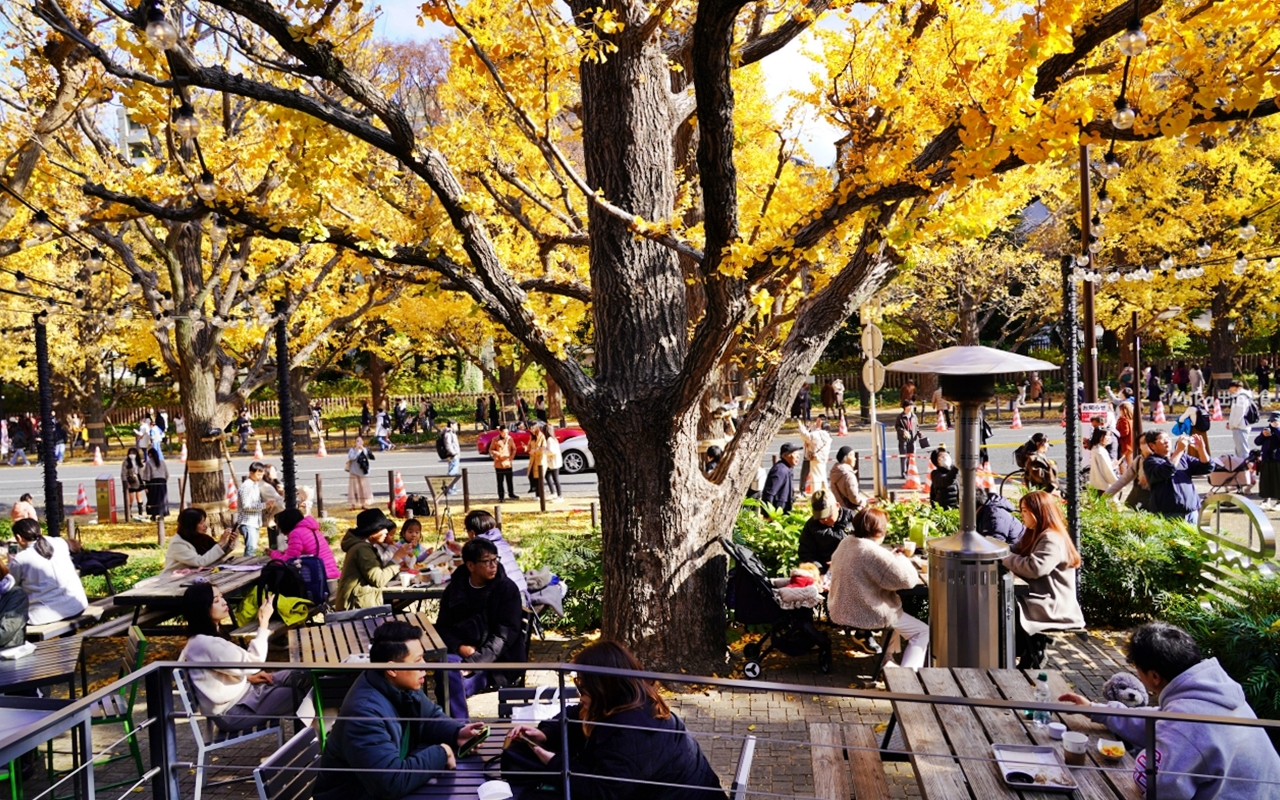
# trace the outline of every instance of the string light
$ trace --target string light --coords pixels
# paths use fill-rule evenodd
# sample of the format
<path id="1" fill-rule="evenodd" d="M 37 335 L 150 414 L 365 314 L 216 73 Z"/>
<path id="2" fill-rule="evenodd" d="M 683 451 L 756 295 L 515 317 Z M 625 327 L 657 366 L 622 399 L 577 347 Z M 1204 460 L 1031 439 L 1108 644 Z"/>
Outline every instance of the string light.
<path id="1" fill-rule="evenodd" d="M 1080 254 L 1075 257 L 1075 262 L 1076 266 L 1080 267 L 1084 267 L 1089 265 L 1091 260 L 1089 255 L 1085 254 Z"/>
<path id="2" fill-rule="evenodd" d="M 1237 234 L 1242 241 L 1250 241 L 1256 236 L 1257 230 L 1247 217 L 1241 219 Z"/>
<path id="3" fill-rule="evenodd" d="M 177 111 L 174 120 L 174 129 L 185 142 L 190 142 L 199 134 L 200 124 L 190 103 L 183 102 Z"/>
<path id="4" fill-rule="evenodd" d="M 177 43 L 179 35 L 177 29 L 167 18 L 159 7 L 153 7 L 148 15 L 145 33 L 148 42 L 153 48 L 164 51 L 173 48 Z"/>
<path id="5" fill-rule="evenodd" d="M 1196 256 L 1201 259 L 1208 258 L 1212 252 L 1212 248 L 1207 239 L 1202 238 L 1199 243 L 1195 251 Z"/>
<path id="6" fill-rule="evenodd" d="M 15 279 L 15 288 L 20 292 L 29 292 L 31 288 L 31 283 L 24 273 L 20 271 L 14 273 Z"/>
<path id="7" fill-rule="evenodd" d="M 85 264 L 91 274 L 96 274 L 101 271 L 104 265 L 104 259 L 102 251 L 97 248 L 93 248 L 86 257 Z"/>
<path id="8" fill-rule="evenodd" d="M 1098 237 L 1104 237 L 1107 233 L 1107 226 L 1099 216 L 1095 215 L 1091 222 L 1092 232 Z"/>
<path id="9" fill-rule="evenodd" d="M 211 202 L 216 197 L 217 189 L 212 174 L 206 170 L 201 175 L 199 180 L 195 186 L 195 194 L 202 200 L 206 202 Z"/>
<path id="10" fill-rule="evenodd" d="M 1136 113 L 1134 109 L 1130 107 L 1125 98 L 1121 97 L 1115 101 L 1114 107 L 1115 111 L 1111 119 L 1113 126 L 1119 130 L 1127 130 L 1133 127 L 1136 117 Z"/>
<path id="11" fill-rule="evenodd" d="M 1233 264 L 1233 272 L 1237 275 L 1244 275 L 1248 265 L 1248 261 L 1245 257 L 1243 251 L 1237 251 L 1236 258 Z"/>
<path id="12" fill-rule="evenodd" d="M 1167 270 L 1173 269 L 1176 262 L 1172 255 L 1166 254 L 1159 263 L 1162 269 Z"/>
<path id="13" fill-rule="evenodd" d="M 1148 43 L 1148 37 L 1142 29 L 1141 20 L 1135 19 L 1130 22 L 1127 30 L 1119 35 L 1116 40 L 1116 45 L 1123 55 L 1131 58 L 1141 55 L 1146 51 Z"/>
<path id="14" fill-rule="evenodd" d="M 1119 177 L 1121 170 L 1121 165 L 1116 155 L 1112 152 L 1108 152 L 1104 158 L 1104 162 L 1099 168 L 1099 173 L 1102 178 L 1106 180 L 1113 180 Z"/>
<path id="15" fill-rule="evenodd" d="M 43 210 L 37 210 L 34 214 L 31 223 L 32 232 L 39 238 L 44 238 L 50 236 L 53 232 L 54 228 L 48 214 Z"/>
<path id="16" fill-rule="evenodd" d="M 1114 205 L 1114 201 L 1109 195 L 1105 188 L 1099 191 L 1098 197 L 1097 210 L 1100 214 L 1110 213 L 1113 209 Z"/>

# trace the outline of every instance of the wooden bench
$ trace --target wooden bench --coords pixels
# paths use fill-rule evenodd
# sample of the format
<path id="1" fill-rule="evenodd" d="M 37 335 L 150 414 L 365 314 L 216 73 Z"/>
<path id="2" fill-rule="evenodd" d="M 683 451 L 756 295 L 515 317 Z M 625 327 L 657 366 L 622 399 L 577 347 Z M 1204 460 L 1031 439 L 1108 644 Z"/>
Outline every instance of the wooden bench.
<path id="1" fill-rule="evenodd" d="M 31 641 L 43 641 L 70 635 L 96 624 L 104 615 L 106 608 L 104 601 L 97 601 L 88 606 L 83 613 L 76 617 L 37 625 L 26 625 L 26 638 Z"/>
<path id="2" fill-rule="evenodd" d="M 886 800 L 890 797 L 888 784 L 874 731 L 870 726 L 858 724 L 814 723 L 809 726 L 811 740 L 815 798 L 819 800 Z"/>

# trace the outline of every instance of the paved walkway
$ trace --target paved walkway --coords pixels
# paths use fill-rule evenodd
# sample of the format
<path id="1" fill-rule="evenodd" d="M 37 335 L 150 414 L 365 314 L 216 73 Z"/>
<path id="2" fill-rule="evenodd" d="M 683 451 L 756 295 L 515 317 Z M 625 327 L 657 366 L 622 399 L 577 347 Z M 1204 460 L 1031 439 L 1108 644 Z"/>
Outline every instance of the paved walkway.
<path id="1" fill-rule="evenodd" d="M 813 784 L 810 752 L 806 745 L 810 722 L 856 722 L 884 729 L 891 710 L 888 702 L 821 697 L 798 689 L 793 692 L 726 691 L 686 686 L 673 688 L 669 701 L 694 733 L 726 786 L 733 776 L 742 737 L 753 733 L 759 739 L 750 782 L 753 791 L 779 796 L 813 797 Z M 1087 696 L 1098 697 L 1104 680 L 1124 667 L 1125 660 L 1118 647 L 1124 640 L 1123 633 L 1098 632 L 1088 636 L 1066 635 L 1054 642 L 1049 651 L 1049 667 L 1063 671 L 1065 677 Z M 873 657 L 861 653 L 855 643 L 838 634 L 833 639 L 835 658 L 831 674 L 818 672 L 816 655 L 793 657 L 771 654 L 765 660 L 760 680 L 810 686 L 873 688 L 866 674 L 874 665 Z M 246 769 L 212 775 L 215 780 L 231 774 L 244 774 L 272 751 L 275 740 L 270 737 L 216 753 L 215 767 L 242 766 Z M 567 661 L 584 640 L 551 638 L 534 644 L 533 660 L 544 663 Z M 884 765 L 894 798 L 920 796 L 911 766 L 903 761 Z M 203 795 L 210 799 L 256 797 L 252 780 L 213 788 Z M 127 779 L 133 772 L 128 760 L 95 770 L 99 783 Z M 479 717 L 496 716 L 496 694 L 473 697 L 472 714 Z M 182 640 L 152 640 L 156 658 L 174 658 Z M 101 726 L 94 729 L 95 741 L 100 748 L 121 737 L 120 726 Z M 188 727 L 178 727 L 180 758 L 194 758 L 194 747 Z M 42 776 L 27 783 L 27 798 L 36 798 L 48 785 Z M 550 673 L 530 673 L 529 683 L 554 684 Z M 114 800 L 126 792 L 124 788 L 99 791 L 98 798 Z M 192 796 L 194 772 L 182 778 L 183 796 Z M 133 798 L 150 796 L 149 786 L 127 796 Z M 140 696 L 138 719 L 144 718 L 145 704 Z M 60 740 L 58 750 L 69 751 L 69 740 Z M 740 653 L 734 666 L 741 669 Z"/>

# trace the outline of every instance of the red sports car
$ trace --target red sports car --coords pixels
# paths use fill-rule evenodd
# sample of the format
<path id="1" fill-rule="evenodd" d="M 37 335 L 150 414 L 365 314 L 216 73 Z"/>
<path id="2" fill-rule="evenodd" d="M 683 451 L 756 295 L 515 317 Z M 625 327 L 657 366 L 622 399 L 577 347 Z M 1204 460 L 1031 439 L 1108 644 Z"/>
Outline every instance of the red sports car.
<path id="1" fill-rule="evenodd" d="M 527 455 L 530 435 L 527 431 L 511 431 L 510 436 L 515 442 L 517 455 Z M 562 443 L 571 438 L 586 435 L 582 429 L 575 427 L 566 427 L 555 430 L 556 439 Z M 497 431 L 489 431 L 479 435 L 477 442 L 478 453 L 485 456 L 488 452 L 490 442 L 499 435 Z"/>

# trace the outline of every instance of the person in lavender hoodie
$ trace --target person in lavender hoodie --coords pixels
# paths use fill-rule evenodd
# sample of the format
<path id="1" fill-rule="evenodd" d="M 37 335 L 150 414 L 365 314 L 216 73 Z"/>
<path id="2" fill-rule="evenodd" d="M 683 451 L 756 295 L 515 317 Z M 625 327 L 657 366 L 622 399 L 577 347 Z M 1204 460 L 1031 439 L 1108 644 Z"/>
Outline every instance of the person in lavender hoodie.
<path id="1" fill-rule="evenodd" d="M 1263 729 L 1232 725 L 1163 720 L 1156 725 L 1157 794 L 1163 800 L 1244 800 L 1280 796 L 1280 757 Z M 1240 685 L 1226 673 L 1216 658 L 1204 658 L 1193 638 L 1185 631 L 1167 623 L 1155 622 L 1140 626 L 1131 636 L 1126 656 L 1144 685 L 1165 712 L 1256 719 Z M 1131 745 L 1140 747 L 1145 741 L 1146 719 L 1096 715 L 1112 732 Z M 1147 750 L 1143 750 L 1135 761 L 1134 778 L 1142 792 L 1146 790 Z M 1090 701 L 1077 694 L 1063 694 L 1058 700 L 1088 706 Z"/>
<path id="2" fill-rule="evenodd" d="M 318 521 L 310 516 L 306 516 L 298 509 L 287 509 L 278 513 L 275 518 L 278 532 L 287 536 L 287 544 L 285 552 L 273 551 L 269 553 L 271 558 L 287 561 L 305 555 L 313 555 L 319 557 L 325 566 L 326 577 L 332 580 L 340 577 L 340 571 L 331 548 L 324 536 L 320 533 Z"/>

